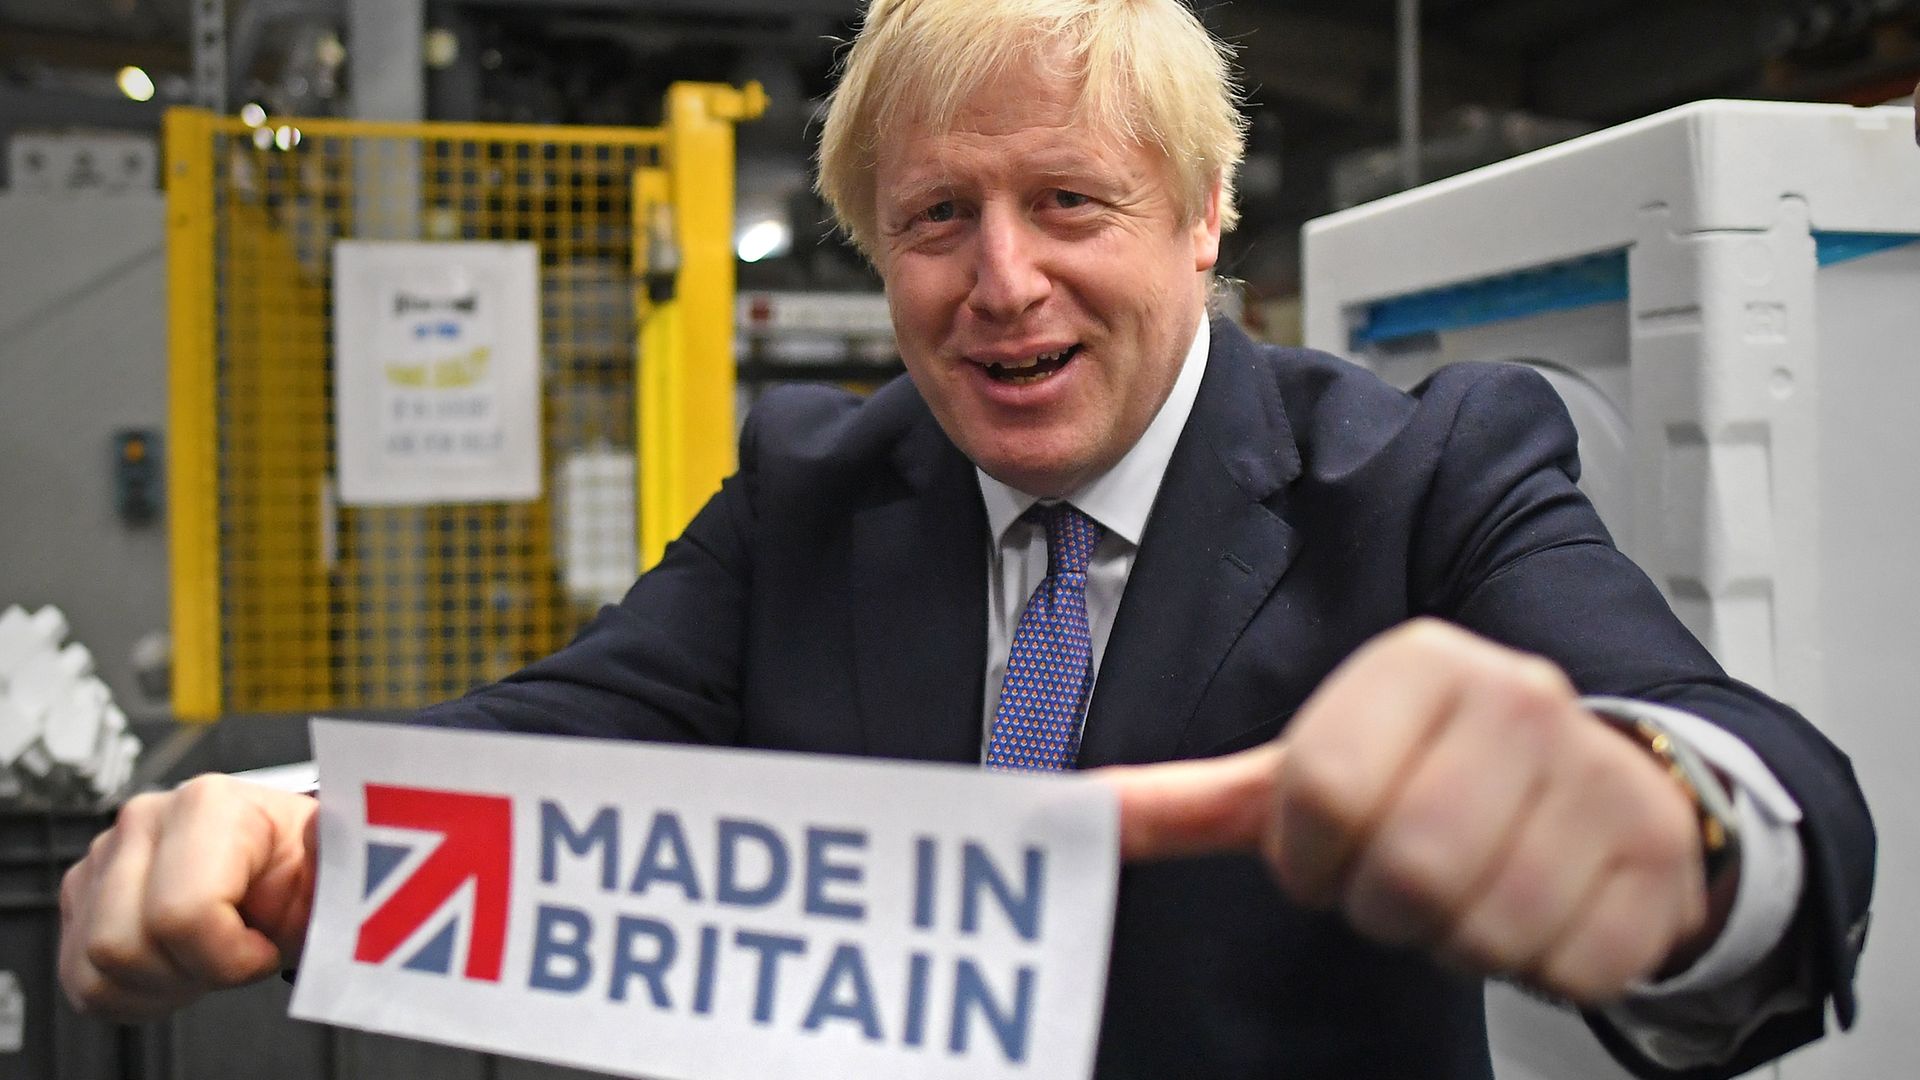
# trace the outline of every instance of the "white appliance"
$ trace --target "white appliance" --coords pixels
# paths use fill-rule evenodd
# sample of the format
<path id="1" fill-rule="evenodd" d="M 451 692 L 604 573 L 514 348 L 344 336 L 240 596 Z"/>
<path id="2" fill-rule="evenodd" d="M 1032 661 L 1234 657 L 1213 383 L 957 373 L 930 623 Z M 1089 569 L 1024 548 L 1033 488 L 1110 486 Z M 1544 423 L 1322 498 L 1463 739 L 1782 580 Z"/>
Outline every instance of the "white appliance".
<path id="1" fill-rule="evenodd" d="M 1912 684 L 1920 640 L 1920 421 L 1920 162 L 1912 109 L 1718 101 L 1690 105 L 1311 222 L 1303 235 L 1306 344 L 1352 357 L 1407 387 L 1447 361 L 1517 361 L 1540 369 L 1562 394 L 1580 432 L 1584 487 L 1622 548 L 1650 573 L 1684 620 L 1733 674 L 1782 698 L 1815 719 L 1851 756 L 1877 820 L 1880 842 L 1875 922 L 1859 975 L 1860 1015 L 1855 1031 L 1790 1057 L 1778 1068 L 1786 1079 L 1912 1076 L 1918 1053 L 1908 1020 L 1920 1006 L 1920 934 L 1909 915 L 1920 906 L 1920 693 Z M 1624 1077 L 1572 1018 L 1497 987 L 1488 994 L 1497 1071 L 1504 1080 Z"/>

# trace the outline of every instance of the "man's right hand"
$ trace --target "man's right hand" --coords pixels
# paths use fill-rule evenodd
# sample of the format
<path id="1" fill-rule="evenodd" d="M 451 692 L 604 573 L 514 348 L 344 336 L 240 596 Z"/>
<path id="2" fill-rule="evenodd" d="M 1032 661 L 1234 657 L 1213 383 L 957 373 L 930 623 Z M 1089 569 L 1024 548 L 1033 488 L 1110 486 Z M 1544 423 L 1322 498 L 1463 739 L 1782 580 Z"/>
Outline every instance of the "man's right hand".
<path id="1" fill-rule="evenodd" d="M 115 826 L 95 839 L 87 856 L 66 874 L 61 893 L 60 978 L 67 995 L 77 1009 L 123 1021 L 149 1019 L 185 1004 L 205 992 L 258 980 L 295 963 L 304 940 L 312 902 L 317 801 L 216 774 L 190 780 L 170 793 L 137 795 L 122 807 Z"/>

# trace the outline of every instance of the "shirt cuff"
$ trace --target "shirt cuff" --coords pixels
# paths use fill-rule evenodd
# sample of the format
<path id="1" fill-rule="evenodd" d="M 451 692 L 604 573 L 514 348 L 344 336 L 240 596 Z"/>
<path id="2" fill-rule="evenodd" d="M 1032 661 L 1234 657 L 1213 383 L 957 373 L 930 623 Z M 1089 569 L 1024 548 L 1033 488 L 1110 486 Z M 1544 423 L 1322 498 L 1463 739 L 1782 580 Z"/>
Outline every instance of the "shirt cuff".
<path id="1" fill-rule="evenodd" d="M 1727 922 L 1710 948 L 1686 969 L 1664 980 L 1639 983 L 1620 1004 L 1601 1011 L 1628 1041 L 1656 1063 L 1671 1068 L 1687 1068 L 1725 1060 L 1752 1031 L 1783 1009 L 1795 1007 L 1802 995 L 1790 972 L 1765 962 L 1777 953 L 1798 907 L 1804 880 L 1804 854 L 1797 827 L 1803 812 L 1759 757 L 1735 736 L 1697 716 L 1667 706 L 1610 698 L 1604 700 L 1610 713 L 1645 716 L 1679 740 L 1728 781 L 1741 848 L 1740 880 Z"/>
<path id="2" fill-rule="evenodd" d="M 319 779 L 316 761 L 309 760 L 294 763 L 248 770 L 230 774 L 233 778 L 271 789 L 288 793 L 314 795 L 319 791 Z"/>

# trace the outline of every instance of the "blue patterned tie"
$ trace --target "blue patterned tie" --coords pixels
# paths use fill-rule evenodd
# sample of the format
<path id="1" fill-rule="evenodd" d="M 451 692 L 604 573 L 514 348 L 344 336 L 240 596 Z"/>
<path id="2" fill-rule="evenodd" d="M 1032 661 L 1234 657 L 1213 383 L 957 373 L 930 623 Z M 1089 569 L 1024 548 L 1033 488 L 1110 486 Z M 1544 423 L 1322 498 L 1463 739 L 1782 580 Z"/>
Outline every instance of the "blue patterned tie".
<path id="1" fill-rule="evenodd" d="M 1077 752 L 1082 707 L 1091 683 L 1091 636 L 1086 600 L 1087 566 L 1103 531 L 1100 525 L 1066 503 L 1031 507 L 1026 516 L 1039 522 L 1047 531 L 1048 573 L 1031 596 L 1017 623 L 987 752 L 988 768 L 1039 770 L 1071 769 Z"/>

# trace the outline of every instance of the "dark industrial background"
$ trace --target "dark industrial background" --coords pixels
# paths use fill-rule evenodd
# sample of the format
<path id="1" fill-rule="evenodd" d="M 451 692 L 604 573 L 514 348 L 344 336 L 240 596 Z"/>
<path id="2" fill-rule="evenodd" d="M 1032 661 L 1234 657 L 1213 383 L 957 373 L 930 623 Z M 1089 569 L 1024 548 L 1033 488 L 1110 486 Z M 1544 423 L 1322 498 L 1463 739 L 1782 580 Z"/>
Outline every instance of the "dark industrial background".
<path id="1" fill-rule="evenodd" d="M 1920 72 L 1920 0 L 1427 0 L 1419 5 L 1421 178 L 1431 179 L 1698 98 L 1720 96 L 1874 104 L 1910 91 Z M 847 38 L 859 5 L 846 0 L 438 0 L 428 3 L 424 119 L 601 124 L 654 123 L 666 84 L 681 79 L 763 82 L 774 103 L 767 116 L 741 130 L 741 208 L 777 205 L 790 214 L 796 238 L 792 254 L 743 268 L 741 287 L 838 288 L 863 282 L 858 261 L 825 236 L 824 212 L 805 195 L 812 118 L 828 86 L 837 43 Z M 1396 165 L 1398 39 L 1395 0 L 1267 0 L 1205 5 L 1204 19 L 1240 48 L 1253 134 L 1244 182 L 1245 222 L 1228 244 L 1228 269 L 1258 298 L 1297 293 L 1297 227 L 1312 216 L 1388 193 L 1401 184 Z M 193 0 L 0 0 L 0 141 L 14 131 L 78 126 L 153 132 L 164 104 L 193 98 Z M 227 15 L 225 89 L 232 108 L 254 100 L 275 114 L 344 115 L 356 88 L 353 9 L 397 6 L 350 0 L 232 0 Z M 149 103 L 129 102 L 114 85 L 114 72 L 127 63 L 145 67 L 158 89 Z"/>
<path id="2" fill-rule="evenodd" d="M 110 452 L 131 434 L 164 447 L 167 416 L 165 236 L 155 147 L 165 107 L 193 103 L 278 117 L 314 116 L 653 126 L 670 82 L 761 82 L 772 103 L 764 117 L 739 127 L 738 219 L 779 223 L 790 242 L 738 268 L 741 291 L 873 293 L 879 282 L 831 232 L 809 182 L 816 116 L 860 5 L 841 0 L 0 0 L 0 605 L 60 602 L 150 748 L 142 773 L 151 782 L 284 760 L 303 746 L 304 717 L 261 718 L 173 740 L 165 670 L 168 562 L 163 491 L 140 513 L 145 481 L 114 465 Z M 1877 104 L 1910 95 L 1920 74 L 1919 0 L 1244 0 L 1203 6 L 1202 17 L 1239 50 L 1252 133 L 1241 181 L 1243 223 L 1226 241 L 1225 272 L 1243 282 L 1240 317 L 1255 332 L 1280 342 L 1299 339 L 1300 227 L 1313 217 L 1705 97 Z M 398 1077 L 537 1078 L 575 1073 L 287 1021 L 283 985 L 211 998 L 168 1023 L 122 1030 L 59 1012 L 36 1057 L 0 1053 L 0 1078 Z M 0 961 L 46 954 L 58 862 L 77 857 L 100 818 L 15 817 L 0 796 Z M 41 174 L 40 136 L 101 137 L 100 147 L 127 146 L 131 192 L 104 159 L 86 176 Z M 3 196 L 62 184 L 108 194 L 57 221 Z M 50 996 L 50 967 L 19 970 L 30 995 Z M 152 84 L 148 100 L 130 99 L 121 74 L 133 66 Z"/>

